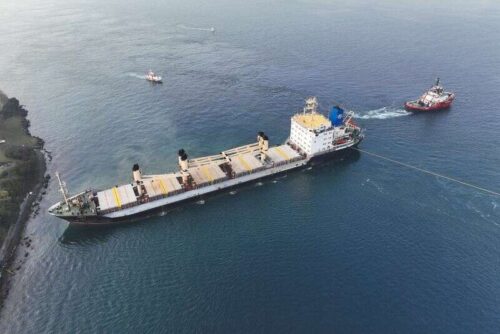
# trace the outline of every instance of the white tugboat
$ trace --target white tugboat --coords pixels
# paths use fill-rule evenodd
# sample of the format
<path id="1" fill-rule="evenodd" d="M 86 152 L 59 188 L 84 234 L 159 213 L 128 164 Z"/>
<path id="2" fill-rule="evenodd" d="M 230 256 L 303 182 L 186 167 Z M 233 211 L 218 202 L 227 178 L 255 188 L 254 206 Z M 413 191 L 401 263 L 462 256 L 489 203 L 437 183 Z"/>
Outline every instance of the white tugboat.
<path id="1" fill-rule="evenodd" d="M 154 83 L 162 83 L 162 78 L 161 76 L 156 74 L 151 70 L 150 69 L 146 76 L 146 80 L 147 80 Z"/>
<path id="2" fill-rule="evenodd" d="M 65 184 L 58 179 L 64 199 L 50 207 L 48 213 L 66 220 L 75 225 L 96 226 L 126 221 L 130 218 L 159 208 L 166 209 L 183 201 L 199 199 L 203 195 L 212 193 L 305 166 L 315 159 L 324 158 L 359 144 L 364 137 L 360 128 L 352 120 L 353 112 L 346 113 L 339 107 L 333 107 L 328 118 L 317 111 L 318 103 L 315 97 L 306 99 L 306 104 L 302 111 L 291 117 L 291 125 L 290 136 L 284 144 L 270 147 L 268 136 L 262 132 L 258 133 L 256 142 L 223 151 L 215 155 L 190 159 L 184 149 L 178 151 L 179 170 L 172 173 L 144 175 L 136 163 L 132 169 L 132 182 L 127 184 L 103 190 L 87 190 L 71 197 L 68 196 Z"/>

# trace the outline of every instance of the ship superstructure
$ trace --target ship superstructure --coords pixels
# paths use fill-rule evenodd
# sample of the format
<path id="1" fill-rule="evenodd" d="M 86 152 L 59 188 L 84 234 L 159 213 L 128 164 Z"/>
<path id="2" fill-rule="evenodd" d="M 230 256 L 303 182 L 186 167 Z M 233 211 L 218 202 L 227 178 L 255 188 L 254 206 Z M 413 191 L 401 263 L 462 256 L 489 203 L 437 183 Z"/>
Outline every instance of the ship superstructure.
<path id="1" fill-rule="evenodd" d="M 352 113 L 345 113 L 341 107 L 333 107 L 328 118 L 319 112 L 317 98 L 307 98 L 305 108 L 291 118 L 290 136 L 284 144 L 270 147 L 268 136 L 262 132 L 257 133 L 257 142 L 223 151 L 215 155 L 189 159 L 185 149 L 178 150 L 178 160 L 179 170 L 171 173 L 149 175 L 143 174 L 137 163 L 132 168 L 132 182 L 127 184 L 103 190 L 88 190 L 71 197 L 67 193 L 65 185 L 59 180 L 64 200 L 50 207 L 49 213 L 77 225 L 101 225 L 123 220 L 160 208 L 168 208 L 178 203 L 255 180 L 285 172 L 305 165 L 314 159 L 324 157 L 358 144 L 364 138 L 361 129 L 352 121 Z"/>

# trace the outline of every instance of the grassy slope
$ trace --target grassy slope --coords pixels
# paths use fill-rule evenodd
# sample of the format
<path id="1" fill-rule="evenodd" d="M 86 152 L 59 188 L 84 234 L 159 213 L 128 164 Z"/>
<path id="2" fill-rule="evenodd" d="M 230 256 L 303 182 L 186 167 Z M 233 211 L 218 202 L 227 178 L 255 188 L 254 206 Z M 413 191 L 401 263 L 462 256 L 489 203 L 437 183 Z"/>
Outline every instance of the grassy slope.
<path id="1" fill-rule="evenodd" d="M 35 177 L 37 169 L 40 168 L 39 163 L 34 151 L 35 148 L 40 148 L 41 144 L 37 138 L 31 136 L 27 129 L 27 122 L 24 116 L 15 114 L 6 118 L 0 113 L 0 140 L 6 140 L 5 143 L 0 144 L 0 244 L 1 244 L 11 224 L 13 224 L 17 218 L 19 211 L 19 206 L 27 193 L 34 186 L 37 181 Z M 0 112 L 6 101 L 6 97 L 0 90 Z M 12 151 L 16 152 L 21 151 L 20 156 L 12 157 Z"/>
<path id="2" fill-rule="evenodd" d="M 12 116 L 12 117 L 5 119 L 0 118 L 0 140 L 4 139 L 7 143 L 0 144 L 0 163 L 7 162 L 15 162 L 15 160 L 5 156 L 5 151 L 8 146 L 13 146 L 23 145 L 31 147 L 37 147 L 37 139 L 27 134 L 23 126 L 24 117 L 18 116 Z"/>

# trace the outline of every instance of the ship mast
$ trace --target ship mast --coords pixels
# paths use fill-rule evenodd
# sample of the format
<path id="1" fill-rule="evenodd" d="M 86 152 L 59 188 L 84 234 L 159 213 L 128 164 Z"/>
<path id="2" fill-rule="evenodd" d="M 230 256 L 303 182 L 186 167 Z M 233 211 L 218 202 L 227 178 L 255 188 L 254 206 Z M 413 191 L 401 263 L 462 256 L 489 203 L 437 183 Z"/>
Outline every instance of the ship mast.
<path id="1" fill-rule="evenodd" d="M 317 111 L 318 105 L 318 101 L 316 97 L 310 97 L 305 100 L 305 105 L 303 109 L 303 113 L 316 113 Z"/>
<path id="2" fill-rule="evenodd" d="M 55 174 L 58 180 L 59 186 L 60 189 L 59 189 L 62 194 L 66 204 L 69 208 L 68 197 L 68 192 L 65 183 L 61 181 L 60 176 L 58 172 L 55 172 Z"/>

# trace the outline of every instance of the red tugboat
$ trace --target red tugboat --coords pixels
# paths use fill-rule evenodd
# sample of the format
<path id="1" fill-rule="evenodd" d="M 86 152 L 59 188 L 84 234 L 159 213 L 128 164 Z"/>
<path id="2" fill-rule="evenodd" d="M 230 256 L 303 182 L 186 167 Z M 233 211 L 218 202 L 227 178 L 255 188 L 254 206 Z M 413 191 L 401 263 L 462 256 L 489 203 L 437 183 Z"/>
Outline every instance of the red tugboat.
<path id="1" fill-rule="evenodd" d="M 405 109 L 409 111 L 432 111 L 445 109 L 450 107 L 455 97 L 455 94 L 451 92 L 445 92 L 443 87 L 440 84 L 440 80 L 441 79 L 437 78 L 436 84 L 433 86 L 417 100 L 405 102 Z"/>

